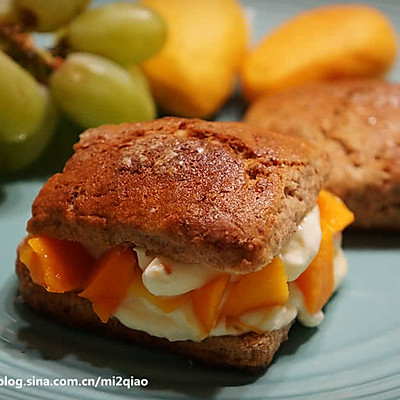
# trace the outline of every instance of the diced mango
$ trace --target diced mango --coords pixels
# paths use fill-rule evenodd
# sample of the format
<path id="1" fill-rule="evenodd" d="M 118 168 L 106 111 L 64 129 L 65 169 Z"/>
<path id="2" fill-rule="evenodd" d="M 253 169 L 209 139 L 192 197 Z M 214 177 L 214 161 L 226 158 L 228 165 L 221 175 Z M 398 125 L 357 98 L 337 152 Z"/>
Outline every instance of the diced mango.
<path id="1" fill-rule="evenodd" d="M 304 297 L 305 305 L 309 313 L 313 314 L 319 311 L 326 303 L 332 295 L 334 288 L 334 278 L 333 261 L 334 255 L 333 234 L 340 232 L 354 220 L 354 215 L 345 205 L 341 199 L 325 190 L 322 190 L 319 195 L 318 202 L 320 213 L 322 236 L 320 248 L 318 253 L 308 268 L 299 277 L 296 282 Z"/>
<path id="2" fill-rule="evenodd" d="M 334 253 L 333 234 L 340 232 L 354 220 L 354 214 L 348 209 L 340 198 L 325 190 L 321 190 L 318 199 L 318 203 L 320 214 L 322 237 L 319 251 L 308 268 L 300 275 L 296 282 L 303 295 L 307 311 L 311 314 L 318 312 L 327 302 L 333 293 L 334 287 L 334 274 L 333 265 Z"/>
<path id="3" fill-rule="evenodd" d="M 244 275 L 239 281 L 233 282 L 229 285 L 226 299 L 222 306 L 221 314 L 234 317 L 240 315 L 248 310 L 263 306 L 280 305 L 285 304 L 288 299 L 288 291 L 287 278 L 283 264 L 280 258 L 276 256 L 271 263 L 259 271 L 254 272 Z"/>
<path id="4" fill-rule="evenodd" d="M 27 242 L 22 248 L 20 254 L 21 261 L 30 269 L 32 281 L 44 287 L 50 292 L 61 293 L 69 291 L 75 291 L 82 290 L 88 282 L 93 272 L 94 260 L 86 249 L 79 243 L 42 236 L 29 238 Z"/>
<path id="5" fill-rule="evenodd" d="M 194 312 L 200 324 L 207 333 L 211 331 L 217 319 L 220 304 L 229 281 L 230 277 L 229 275 L 223 275 L 206 284 L 200 288 L 192 292 L 192 304 Z"/>
<path id="6" fill-rule="evenodd" d="M 139 266 L 136 266 L 134 272 L 133 280 L 130 286 L 129 291 L 133 296 L 138 297 L 142 297 L 146 299 L 151 302 L 159 308 L 165 313 L 169 313 L 173 311 L 179 307 L 186 299 L 186 294 L 175 296 L 156 296 L 150 292 L 148 290 L 144 285 L 142 279 L 142 271 Z"/>
<path id="7" fill-rule="evenodd" d="M 94 312 L 98 315 L 102 322 L 106 323 L 111 315 L 115 312 L 120 303 L 126 295 L 131 284 L 134 278 L 134 271 L 137 266 L 137 259 L 133 250 L 120 247 L 115 247 L 110 250 L 101 258 L 96 267 L 96 270 L 90 282 L 84 291 L 79 294 L 79 296 L 87 299 L 92 302 Z"/>
<path id="8" fill-rule="evenodd" d="M 312 315 L 322 309 L 333 293 L 334 285 L 333 256 L 334 256 L 333 235 L 330 229 L 327 228 L 326 224 L 322 224 L 322 238 L 319 251 L 308 268 L 295 281 L 303 295 L 307 311 Z"/>
<path id="9" fill-rule="evenodd" d="M 321 223 L 326 224 L 328 228 L 332 230 L 333 233 L 341 231 L 354 221 L 354 214 L 348 209 L 344 203 L 340 198 L 325 190 L 321 190 L 319 194 L 318 200 L 318 204 L 320 212 Z"/>
<path id="10" fill-rule="evenodd" d="M 30 245 L 29 245 L 27 240 L 22 245 L 19 251 L 19 256 L 20 260 L 29 270 L 32 281 L 38 285 L 45 287 L 46 285 L 44 277 L 43 269 L 40 264 L 40 260 L 38 254 L 34 252 Z"/>

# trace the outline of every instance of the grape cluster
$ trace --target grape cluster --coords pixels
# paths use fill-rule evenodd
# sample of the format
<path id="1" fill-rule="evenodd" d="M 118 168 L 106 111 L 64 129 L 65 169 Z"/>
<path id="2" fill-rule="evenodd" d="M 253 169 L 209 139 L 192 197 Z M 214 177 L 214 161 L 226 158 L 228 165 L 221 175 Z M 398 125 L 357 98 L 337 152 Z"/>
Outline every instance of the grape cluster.
<path id="1" fill-rule="evenodd" d="M 40 48 L 38 58 L 46 60 L 52 58 L 50 73 L 45 78 L 31 75 L 32 69 L 22 67 L 20 61 L 0 38 L 0 171 L 17 171 L 30 165 L 43 151 L 53 136 L 60 110 L 84 128 L 110 123 L 149 120 L 155 118 L 156 108 L 146 78 L 137 64 L 159 52 L 166 39 L 166 29 L 163 20 L 153 11 L 136 3 L 111 3 L 95 8 L 86 9 L 90 0 L 5 0 L 0 9 L 0 24 L 15 24 L 25 32 L 52 32 L 59 30 L 54 36 L 59 42 L 58 50 L 62 49 L 62 59 Z"/>

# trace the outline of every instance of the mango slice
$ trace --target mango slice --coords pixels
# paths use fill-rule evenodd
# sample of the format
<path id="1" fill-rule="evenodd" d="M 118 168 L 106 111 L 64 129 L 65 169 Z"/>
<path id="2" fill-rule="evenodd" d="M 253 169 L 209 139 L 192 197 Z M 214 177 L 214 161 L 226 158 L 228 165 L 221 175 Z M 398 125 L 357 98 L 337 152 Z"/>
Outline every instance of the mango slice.
<path id="1" fill-rule="evenodd" d="M 84 291 L 79 294 L 79 296 L 87 299 L 92 302 L 93 309 L 103 323 L 107 322 L 109 318 L 115 311 L 120 303 L 125 298 L 129 287 L 134 277 L 134 270 L 137 265 L 137 259 L 133 250 L 121 247 L 115 247 L 108 251 L 99 261 L 94 274 L 90 282 Z"/>
<path id="2" fill-rule="evenodd" d="M 320 211 L 320 216 L 322 223 L 327 224 L 333 233 L 342 231 L 344 229 L 354 221 L 354 214 L 348 209 L 344 203 L 340 198 L 325 190 L 321 190 L 319 194 L 318 200 L 318 204 Z"/>
<path id="3" fill-rule="evenodd" d="M 334 287 L 334 275 L 333 264 L 334 252 L 333 235 L 341 231 L 354 220 L 354 215 L 345 205 L 342 200 L 325 190 L 321 190 L 318 199 L 318 204 L 320 212 L 322 238 L 319 251 L 308 268 L 300 275 L 296 282 L 303 295 L 307 311 L 311 314 L 318 312 L 327 302 L 333 293 Z"/>
<path id="4" fill-rule="evenodd" d="M 202 118 L 212 115 L 220 108 L 232 91 L 236 72 L 238 71 L 246 50 L 248 35 L 244 12 L 238 0 L 203 0 L 199 1 L 185 0 L 141 0 L 140 3 L 158 12 L 165 21 L 167 28 L 167 40 L 161 51 L 154 57 L 141 64 L 150 84 L 157 103 L 167 113 L 181 116 Z"/>
<path id="5" fill-rule="evenodd" d="M 219 307 L 230 278 L 230 275 L 223 275 L 206 284 L 200 288 L 192 292 L 192 304 L 194 312 L 200 324 L 207 333 L 211 331 L 217 319 Z"/>
<path id="6" fill-rule="evenodd" d="M 32 248 L 26 240 L 21 246 L 19 250 L 19 256 L 20 260 L 29 270 L 32 281 L 37 284 L 41 286 L 46 287 L 47 286 L 44 279 L 44 275 L 43 270 L 40 264 L 40 260 L 38 254 L 34 252 Z"/>
<path id="7" fill-rule="evenodd" d="M 306 308 L 310 314 L 314 314 L 322 309 L 332 295 L 334 287 L 334 282 L 333 259 L 334 255 L 333 236 L 331 230 L 325 225 L 322 229 L 322 238 L 319 251 L 308 268 L 297 278 L 296 282 L 303 295 Z"/>
<path id="8" fill-rule="evenodd" d="M 37 236 L 29 239 L 22 247 L 20 253 L 20 259 L 29 269 L 33 282 L 46 288 L 49 292 L 62 293 L 69 291 L 75 291 L 82 290 L 88 282 L 93 272 L 94 260 L 85 248 L 78 243 L 65 240 L 61 240 L 43 236 Z"/>
<path id="9" fill-rule="evenodd" d="M 138 297 L 142 297 L 146 299 L 151 302 L 159 308 L 165 313 L 169 313 L 173 311 L 183 304 L 187 297 L 186 294 L 175 296 L 156 296 L 150 292 L 148 290 L 144 285 L 142 279 L 142 271 L 138 265 L 134 268 L 134 274 L 132 282 L 130 286 L 129 291 L 133 296 Z"/>
<path id="10" fill-rule="evenodd" d="M 241 75 L 244 91 L 248 100 L 253 100 L 262 94 L 284 89 L 307 82 L 339 78 L 364 77 L 379 77 L 389 69 L 396 57 L 397 38 L 395 31 L 386 17 L 377 9 L 361 4 L 337 4 L 312 9 L 295 16 L 264 37 L 261 41 L 245 58 Z"/>
<path id="11" fill-rule="evenodd" d="M 229 317 L 236 317 L 247 311 L 261 306 L 284 305 L 288 299 L 289 292 L 288 291 L 287 278 L 282 260 L 277 256 L 271 263 L 259 271 L 254 272 L 244 275 L 240 280 L 233 282 L 229 285 L 227 295 L 225 301 L 222 306 L 221 314 L 224 314 Z"/>

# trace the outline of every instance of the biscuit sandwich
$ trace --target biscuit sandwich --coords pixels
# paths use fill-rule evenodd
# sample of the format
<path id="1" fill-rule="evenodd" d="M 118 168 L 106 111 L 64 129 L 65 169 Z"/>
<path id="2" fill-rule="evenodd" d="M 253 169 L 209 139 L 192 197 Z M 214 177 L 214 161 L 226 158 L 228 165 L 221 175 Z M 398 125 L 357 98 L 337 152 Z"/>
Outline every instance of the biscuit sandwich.
<path id="1" fill-rule="evenodd" d="M 306 325 L 315 326 L 323 319 L 322 309 L 345 274 L 347 266 L 340 244 L 341 232 L 352 220 L 352 215 L 338 198 L 321 189 L 327 176 L 328 166 L 326 156 L 302 139 L 270 132 L 266 133 L 241 123 L 213 122 L 169 117 L 149 122 L 105 126 L 85 131 L 74 148 L 75 152 L 61 173 L 50 178 L 34 201 L 27 236 L 19 246 L 16 270 L 20 281 L 20 294 L 30 307 L 61 322 L 139 344 L 165 349 L 207 364 L 253 371 L 266 367 L 283 341 L 296 317 Z"/>
<path id="2" fill-rule="evenodd" d="M 341 198 L 355 214 L 354 227 L 365 229 L 400 230 L 400 84 L 368 79 L 351 79 L 307 84 L 277 93 L 263 96 L 249 107 L 244 119 L 247 123 L 288 134 L 300 135 L 328 153 L 332 161 L 331 172 L 325 188 Z"/>

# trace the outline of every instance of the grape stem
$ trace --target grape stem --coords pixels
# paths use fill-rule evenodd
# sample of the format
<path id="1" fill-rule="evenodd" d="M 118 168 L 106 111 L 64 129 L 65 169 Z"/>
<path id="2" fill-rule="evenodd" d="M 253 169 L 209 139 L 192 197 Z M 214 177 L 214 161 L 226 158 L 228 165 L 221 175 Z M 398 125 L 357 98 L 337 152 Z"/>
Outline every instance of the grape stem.
<path id="1" fill-rule="evenodd" d="M 12 58 L 20 65 L 27 70 L 41 83 L 47 84 L 49 78 L 53 71 L 59 67 L 64 59 L 58 56 L 54 56 L 48 51 L 43 49 L 39 49 L 34 43 L 30 34 L 23 31 L 22 27 L 20 25 L 5 21 L 0 23 L 0 48 Z"/>

